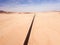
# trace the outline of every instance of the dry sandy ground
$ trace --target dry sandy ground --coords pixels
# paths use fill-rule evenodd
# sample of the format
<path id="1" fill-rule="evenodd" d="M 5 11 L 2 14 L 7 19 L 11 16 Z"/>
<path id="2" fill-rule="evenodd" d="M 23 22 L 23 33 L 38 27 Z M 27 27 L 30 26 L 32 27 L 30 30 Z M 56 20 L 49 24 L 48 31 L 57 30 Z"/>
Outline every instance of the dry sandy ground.
<path id="1" fill-rule="evenodd" d="M 60 13 L 58 12 L 50 12 L 38 13 L 37 11 L 36 15 L 32 29 L 29 41 L 28 45 L 60 45 Z M 29 28 L 34 15 L 35 14 L 19 14 L 15 13 L 17 14 L 0 14 L 0 45 L 23 45 L 23 43 L 27 34 Z"/>

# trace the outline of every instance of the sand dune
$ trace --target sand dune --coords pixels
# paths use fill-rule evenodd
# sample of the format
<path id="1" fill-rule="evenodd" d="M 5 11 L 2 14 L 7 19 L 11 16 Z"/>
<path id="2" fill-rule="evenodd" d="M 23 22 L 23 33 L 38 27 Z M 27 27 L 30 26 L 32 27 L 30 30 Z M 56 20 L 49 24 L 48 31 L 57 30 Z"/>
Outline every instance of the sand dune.
<path id="1" fill-rule="evenodd" d="M 32 29 L 30 37 L 28 44 L 29 45 L 60 45 L 60 12 L 43 12 L 39 13 L 41 12 L 37 12 L 35 13 L 36 15 Z M 25 39 L 30 26 L 32 20 L 34 15 L 33 13 L 29 14 L 24 14 L 14 13 L 16 14 L 12 13 L 14 14 L 0 14 L 0 45 L 23 45 Z"/>

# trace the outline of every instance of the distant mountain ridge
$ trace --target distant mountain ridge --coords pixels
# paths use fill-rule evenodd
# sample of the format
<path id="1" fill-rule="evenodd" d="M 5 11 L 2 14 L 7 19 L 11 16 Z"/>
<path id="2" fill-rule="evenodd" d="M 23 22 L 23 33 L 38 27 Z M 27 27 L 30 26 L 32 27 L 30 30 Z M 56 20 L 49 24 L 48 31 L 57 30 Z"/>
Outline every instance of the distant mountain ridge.
<path id="1" fill-rule="evenodd" d="M 0 13 L 8 13 L 6 11 L 0 10 Z"/>
<path id="2" fill-rule="evenodd" d="M 0 10 L 0 13 L 11 14 L 9 13 L 14 13 L 25 14 L 32 14 L 34 12 L 12 12 Z M 56 11 L 54 10 L 52 11 L 46 11 L 49 12 L 59 12 L 60 14 L 60 11 Z"/>
<path id="3" fill-rule="evenodd" d="M 6 14 L 10 13 L 14 13 L 13 12 L 9 12 L 1 10 L 0 9 L 0 13 L 8 13 Z"/>

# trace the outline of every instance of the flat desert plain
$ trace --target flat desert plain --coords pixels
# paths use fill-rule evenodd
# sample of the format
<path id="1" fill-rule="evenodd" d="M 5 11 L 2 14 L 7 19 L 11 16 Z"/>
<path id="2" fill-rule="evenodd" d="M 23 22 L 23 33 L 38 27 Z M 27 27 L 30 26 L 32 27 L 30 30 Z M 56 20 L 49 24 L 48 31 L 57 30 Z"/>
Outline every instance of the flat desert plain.
<path id="1" fill-rule="evenodd" d="M 29 40 L 28 45 L 60 45 L 60 12 L 35 12 L 35 16 L 36 14 L 34 21 L 31 32 Z M 16 13 L 12 13 L 10 14 L 0 14 L 0 45 L 23 45 L 24 41 L 29 30 L 29 28 L 31 24 L 34 14 L 34 13 L 29 14 L 25 14 L 21 13 L 23 14 Z"/>

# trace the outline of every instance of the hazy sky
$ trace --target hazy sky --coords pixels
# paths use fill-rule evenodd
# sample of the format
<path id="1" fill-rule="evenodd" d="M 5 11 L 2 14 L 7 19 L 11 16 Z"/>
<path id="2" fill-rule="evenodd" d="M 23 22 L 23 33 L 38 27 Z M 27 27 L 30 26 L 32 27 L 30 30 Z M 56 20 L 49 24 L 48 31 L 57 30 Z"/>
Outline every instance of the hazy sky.
<path id="1" fill-rule="evenodd" d="M 27 11 L 31 12 L 32 11 L 36 11 L 34 12 L 41 11 L 48 11 L 55 10 L 60 11 L 60 0 L 0 0 L 0 10 L 13 11 L 17 12 L 15 11 L 19 12 L 21 12 L 25 11 L 23 12 Z"/>

